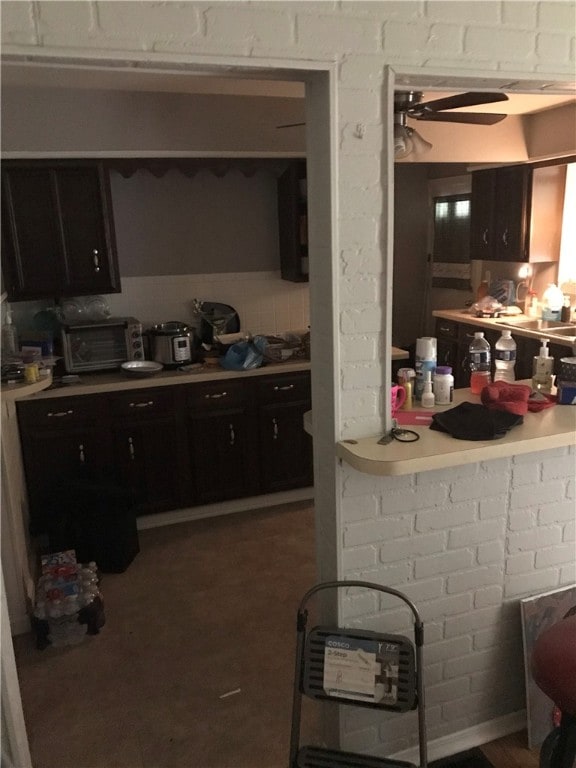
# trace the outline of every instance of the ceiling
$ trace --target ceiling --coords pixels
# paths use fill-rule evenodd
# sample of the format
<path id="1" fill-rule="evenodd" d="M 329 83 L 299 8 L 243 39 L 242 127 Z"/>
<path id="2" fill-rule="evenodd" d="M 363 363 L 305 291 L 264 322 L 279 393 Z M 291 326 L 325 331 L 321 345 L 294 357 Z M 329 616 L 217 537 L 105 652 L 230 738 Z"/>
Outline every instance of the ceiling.
<path id="1" fill-rule="evenodd" d="M 25 87 L 89 89 L 162 92 L 293 98 L 300 99 L 305 97 L 305 83 L 300 81 L 264 79 L 252 76 L 223 78 L 209 73 L 170 72 L 133 70 L 111 70 L 107 68 L 56 65 L 42 66 L 18 62 L 4 62 L 2 68 L 2 87 Z M 497 89 L 506 91 L 509 101 L 459 109 L 456 111 L 496 112 L 512 115 L 531 114 L 570 103 L 576 103 L 576 90 L 573 83 L 552 83 L 549 87 L 550 93 L 544 92 L 540 83 L 540 93 L 523 93 L 513 91 L 520 85 L 527 85 L 516 82 L 499 84 Z M 424 93 L 422 101 L 428 101 L 463 92 L 459 90 L 440 90 L 445 80 L 426 78 L 431 81 L 418 86 Z M 479 86 L 478 90 L 495 90 L 493 83 L 491 88 Z M 465 90 L 472 90 L 468 82 Z"/>

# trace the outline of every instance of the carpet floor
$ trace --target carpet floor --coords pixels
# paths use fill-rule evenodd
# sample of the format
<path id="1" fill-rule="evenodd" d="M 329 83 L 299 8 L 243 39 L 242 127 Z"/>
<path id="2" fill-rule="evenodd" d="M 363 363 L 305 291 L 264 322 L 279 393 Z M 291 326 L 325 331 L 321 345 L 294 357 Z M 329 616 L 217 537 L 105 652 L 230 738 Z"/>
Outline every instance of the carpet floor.
<path id="1" fill-rule="evenodd" d="M 15 652 L 34 768 L 285 768 L 289 749 L 296 611 L 301 596 L 316 581 L 313 508 L 303 503 L 143 531 L 140 535 L 141 551 L 123 574 L 104 574 L 101 585 L 107 622 L 100 633 L 75 646 L 36 650 L 31 634 L 15 638 Z M 315 741 L 315 716 L 306 714 L 303 739 Z"/>

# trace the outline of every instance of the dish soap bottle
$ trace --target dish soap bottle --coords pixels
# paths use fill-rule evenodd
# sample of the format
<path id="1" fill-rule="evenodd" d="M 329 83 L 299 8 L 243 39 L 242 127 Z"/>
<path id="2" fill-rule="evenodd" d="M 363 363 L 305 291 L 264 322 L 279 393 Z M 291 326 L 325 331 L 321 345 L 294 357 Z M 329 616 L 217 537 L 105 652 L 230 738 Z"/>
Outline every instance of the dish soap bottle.
<path id="1" fill-rule="evenodd" d="M 549 357 L 549 351 L 548 347 L 549 339 L 542 339 L 542 344 L 539 355 L 533 358 L 533 368 L 532 387 L 536 390 L 550 395 L 552 387 L 554 358 Z"/>

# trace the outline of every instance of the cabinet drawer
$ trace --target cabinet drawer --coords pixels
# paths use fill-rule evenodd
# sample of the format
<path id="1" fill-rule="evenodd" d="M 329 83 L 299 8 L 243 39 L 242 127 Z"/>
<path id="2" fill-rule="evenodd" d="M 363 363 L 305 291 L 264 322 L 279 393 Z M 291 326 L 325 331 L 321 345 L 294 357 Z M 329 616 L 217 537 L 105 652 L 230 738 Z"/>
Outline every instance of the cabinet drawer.
<path id="1" fill-rule="evenodd" d="M 175 394 L 172 387 L 150 389 L 140 389 L 111 395 L 109 399 L 111 412 L 114 417 L 127 418 L 137 418 L 169 414 L 173 413 L 175 406 Z"/>
<path id="2" fill-rule="evenodd" d="M 186 392 L 186 403 L 188 407 L 197 410 L 207 410 L 226 409 L 232 407 L 244 406 L 250 402 L 252 389 L 248 381 L 221 380 L 190 385 Z"/>
<path id="3" fill-rule="evenodd" d="M 436 336 L 453 339 L 458 339 L 458 328 L 459 324 L 454 321 L 443 319 L 436 319 Z"/>
<path id="4" fill-rule="evenodd" d="M 59 429 L 63 430 L 97 424 L 107 417 L 108 411 L 106 398 L 97 396 L 45 399 L 35 402 L 17 402 L 18 415 L 21 428 L 46 430 Z"/>
<path id="5" fill-rule="evenodd" d="M 257 395 L 259 403 L 266 403 L 302 401 L 306 401 L 310 399 L 310 377 L 308 373 L 302 374 L 292 374 L 276 376 L 258 380 L 257 385 Z"/>

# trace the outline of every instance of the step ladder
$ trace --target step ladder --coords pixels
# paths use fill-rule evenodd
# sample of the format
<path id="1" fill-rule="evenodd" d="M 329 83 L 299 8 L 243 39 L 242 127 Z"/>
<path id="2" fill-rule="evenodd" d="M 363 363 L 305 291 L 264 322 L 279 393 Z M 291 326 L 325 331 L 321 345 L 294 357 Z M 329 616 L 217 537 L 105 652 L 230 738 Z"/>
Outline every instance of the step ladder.
<path id="1" fill-rule="evenodd" d="M 297 616 L 297 636 L 290 749 L 290 768 L 427 768 L 427 753 L 424 696 L 422 670 L 423 625 L 416 607 L 404 594 L 394 589 L 370 582 L 352 580 L 319 583 L 306 592 L 299 605 Z M 419 766 L 403 761 L 330 749 L 318 746 L 300 746 L 302 696 L 321 702 L 328 701 L 396 713 L 418 709 Z M 352 587 L 360 587 L 391 595 L 404 602 L 412 611 L 414 628 L 414 642 L 402 635 L 330 626 L 318 626 L 307 630 L 308 611 L 306 605 L 312 596 L 323 590 L 346 589 Z"/>

